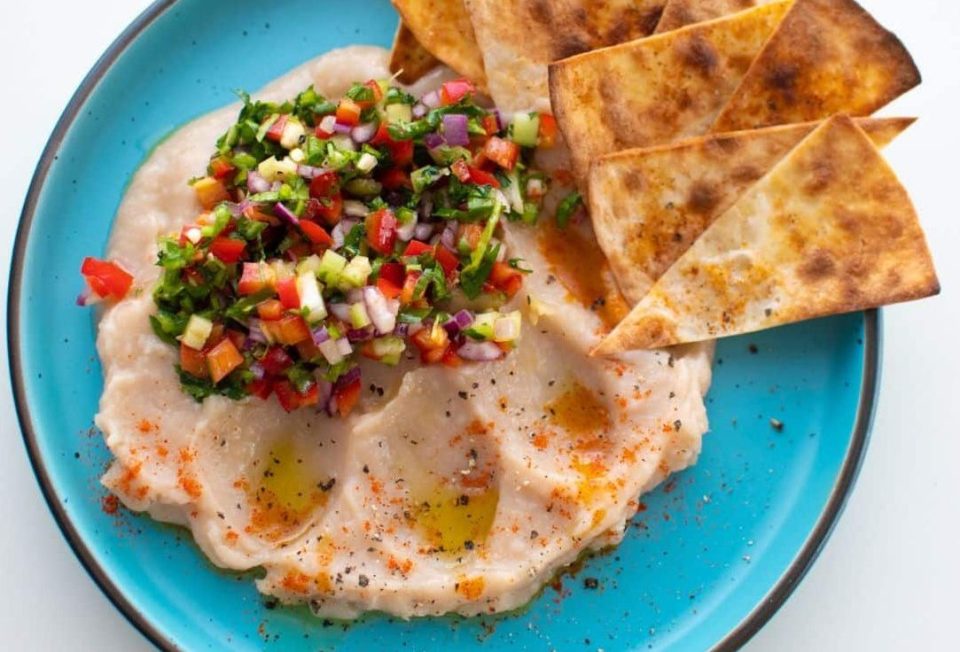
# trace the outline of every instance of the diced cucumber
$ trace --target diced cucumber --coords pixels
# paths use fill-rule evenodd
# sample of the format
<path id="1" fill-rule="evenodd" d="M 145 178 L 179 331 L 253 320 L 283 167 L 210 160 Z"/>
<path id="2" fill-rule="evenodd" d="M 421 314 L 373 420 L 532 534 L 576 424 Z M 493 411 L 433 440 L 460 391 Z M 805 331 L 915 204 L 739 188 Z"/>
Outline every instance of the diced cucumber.
<path id="1" fill-rule="evenodd" d="M 199 315 L 193 314 L 190 318 L 184 332 L 181 336 L 180 339 L 183 344 L 195 350 L 201 350 L 204 346 L 212 331 L 213 327 L 212 321 Z"/>
<path id="2" fill-rule="evenodd" d="M 362 329 L 368 326 L 372 323 L 363 303 L 355 303 L 350 306 L 349 311 L 349 317 L 351 325 L 356 329 Z"/>
<path id="3" fill-rule="evenodd" d="M 492 340 L 494 336 L 494 326 L 499 316 L 499 312 L 486 312 L 477 315 L 474 321 L 469 328 L 464 331 L 467 336 L 477 340 Z"/>
<path id="4" fill-rule="evenodd" d="M 327 311 L 322 296 L 320 287 L 314 272 L 307 270 L 302 273 L 297 277 L 296 286 L 300 300 L 300 305 L 306 312 L 305 316 L 308 322 L 312 324 L 318 323 L 327 317 Z"/>
<path id="5" fill-rule="evenodd" d="M 364 256 L 357 256 L 350 260 L 340 275 L 339 286 L 347 288 L 358 288 L 366 285 L 368 278 L 372 272 L 372 267 L 368 258 Z"/>
<path id="6" fill-rule="evenodd" d="M 494 324 L 493 331 L 493 340 L 496 342 L 512 342 L 520 338 L 522 319 L 519 311 L 513 311 L 497 318 Z"/>
<path id="7" fill-rule="evenodd" d="M 373 179 L 365 178 L 356 178 L 351 180 L 344 185 L 344 190 L 353 196 L 370 197 L 379 195 L 382 189 L 382 184 Z"/>
<path id="8" fill-rule="evenodd" d="M 347 259 L 331 249 L 327 249 L 324 253 L 317 271 L 318 276 L 328 285 L 338 285 L 344 271 L 347 266 Z"/>
<path id="9" fill-rule="evenodd" d="M 297 264 L 296 268 L 296 272 L 298 276 L 308 271 L 315 275 L 319 275 L 322 267 L 322 261 L 320 257 L 314 254 L 300 260 Z"/>
<path id="10" fill-rule="evenodd" d="M 519 145 L 526 147 L 536 147 L 539 140 L 539 127 L 540 121 L 539 114 L 535 113 L 515 113 L 513 118 L 510 130 L 510 136 L 513 141 Z"/>
<path id="11" fill-rule="evenodd" d="M 368 173 L 376 167 L 378 163 L 378 159 L 370 153 L 364 152 L 360 157 L 355 167 L 361 172 Z"/>
<path id="12" fill-rule="evenodd" d="M 260 163 L 257 170 L 262 177 L 269 182 L 282 181 L 286 179 L 296 177 L 297 173 L 297 164 L 288 158 L 278 161 L 275 157 L 271 156 Z"/>
<path id="13" fill-rule="evenodd" d="M 403 339 L 393 336 L 387 336 L 376 339 L 371 342 L 372 353 L 381 362 L 392 366 L 398 364 L 402 355 L 406 349 L 406 345 Z"/>
<path id="14" fill-rule="evenodd" d="M 389 123 L 394 123 L 411 122 L 413 118 L 412 113 L 412 109 L 411 105 L 398 103 L 396 104 L 390 104 L 385 107 L 386 118 Z"/>

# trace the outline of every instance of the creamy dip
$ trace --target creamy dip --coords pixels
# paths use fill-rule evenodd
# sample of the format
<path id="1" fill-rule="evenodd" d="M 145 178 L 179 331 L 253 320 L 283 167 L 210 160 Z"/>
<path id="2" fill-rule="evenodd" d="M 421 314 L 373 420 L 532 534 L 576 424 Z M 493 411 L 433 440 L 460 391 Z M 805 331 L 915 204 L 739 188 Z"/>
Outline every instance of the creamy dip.
<path id="1" fill-rule="evenodd" d="M 356 412 L 340 420 L 303 409 L 287 415 L 275 401 L 213 397 L 200 404 L 182 392 L 173 367 L 177 351 L 154 336 L 147 317 L 155 310 L 150 291 L 157 278 L 156 239 L 193 220 L 199 210 L 187 180 L 206 167 L 212 142 L 234 121 L 236 105 L 189 123 L 156 149 L 136 175 L 118 213 L 108 252 L 135 276 L 137 292 L 105 311 L 96 342 L 106 375 L 97 422 L 115 459 L 102 481 L 130 508 L 189 528 L 204 553 L 219 567 L 237 570 L 264 567 L 258 589 L 288 602 L 308 601 L 319 615 L 350 618 L 374 609 L 405 617 L 456 612 L 467 615 L 513 609 L 524 604 L 557 572 L 584 551 L 618 543 L 641 494 L 695 461 L 707 423 L 702 397 L 709 383 L 709 348 L 631 353 L 612 360 L 587 356 L 617 317 L 616 295 L 597 304 L 596 290 L 610 277 L 588 231 L 569 236 L 584 245 L 574 248 L 548 228 L 508 225 L 505 238 L 511 252 L 534 270 L 512 303 L 526 314 L 519 346 L 502 361 L 450 368 L 407 361 L 396 368 L 364 363 L 365 392 Z M 354 46 L 325 55 L 271 84 L 259 96 L 277 100 L 291 97 L 311 83 L 327 97 L 339 97 L 353 81 L 389 77 L 385 50 Z"/>

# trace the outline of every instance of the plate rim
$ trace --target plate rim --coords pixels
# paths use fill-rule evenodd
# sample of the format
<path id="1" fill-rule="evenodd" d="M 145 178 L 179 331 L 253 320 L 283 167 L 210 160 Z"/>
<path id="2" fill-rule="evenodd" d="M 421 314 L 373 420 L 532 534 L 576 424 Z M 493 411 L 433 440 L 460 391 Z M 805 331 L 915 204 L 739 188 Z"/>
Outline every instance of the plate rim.
<path id="1" fill-rule="evenodd" d="M 155 0 L 128 25 L 103 53 L 83 79 L 59 118 L 43 150 L 29 186 L 17 228 L 10 268 L 7 308 L 7 340 L 10 376 L 16 414 L 31 466 L 46 503 L 61 533 L 86 572 L 115 608 L 150 642 L 161 650 L 178 650 L 176 643 L 135 606 L 96 560 L 90 548 L 80 536 L 54 489 L 52 480 L 41 455 L 28 402 L 20 345 L 21 333 L 19 322 L 25 255 L 40 194 L 60 146 L 90 96 L 102 78 L 132 43 L 166 11 L 177 4 L 178 0 Z M 863 374 L 858 406 L 849 444 L 837 480 L 823 509 L 800 549 L 784 572 L 766 594 L 736 626 L 714 645 L 713 650 L 720 652 L 738 649 L 748 642 L 782 607 L 810 569 L 824 547 L 837 523 L 855 484 L 867 450 L 878 398 L 882 341 L 882 321 L 879 309 L 864 310 Z"/>

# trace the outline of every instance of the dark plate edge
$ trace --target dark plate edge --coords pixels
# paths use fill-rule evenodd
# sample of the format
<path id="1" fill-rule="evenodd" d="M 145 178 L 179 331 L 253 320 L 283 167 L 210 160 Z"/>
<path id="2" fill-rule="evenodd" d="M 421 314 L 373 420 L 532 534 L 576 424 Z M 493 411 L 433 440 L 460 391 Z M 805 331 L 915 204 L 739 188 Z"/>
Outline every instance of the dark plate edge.
<path id="1" fill-rule="evenodd" d="M 29 235 L 40 193 L 62 142 L 83 106 L 101 79 L 124 51 L 143 31 L 176 2 L 176 0 L 155 0 L 118 36 L 97 61 L 78 87 L 58 120 L 41 156 L 27 193 L 16 234 L 10 268 L 7 314 L 7 328 L 9 365 L 16 413 L 33 470 L 47 504 L 61 532 L 86 571 L 109 600 L 137 630 L 159 649 L 177 651 L 178 647 L 161 632 L 131 603 L 98 563 L 74 527 L 53 488 L 52 481 L 41 458 L 26 396 L 20 348 L 19 312 L 22 295 L 23 267 Z"/>
<path id="2" fill-rule="evenodd" d="M 810 569 L 824 547 L 839 519 L 855 484 L 866 453 L 875 413 L 879 387 L 882 327 L 879 309 L 872 309 L 864 312 L 864 371 L 858 408 L 850 444 L 838 477 L 827 503 L 811 533 L 789 567 L 778 580 L 774 586 L 753 610 L 713 648 L 713 652 L 727 652 L 741 648 L 772 618 L 786 602 Z"/>
<path id="3" fill-rule="evenodd" d="M 126 48 L 162 13 L 175 4 L 177 0 L 156 0 L 127 27 L 107 49 L 81 83 L 59 119 L 41 157 L 27 194 L 16 235 L 11 265 L 7 315 L 8 351 L 15 407 L 30 461 L 44 497 L 63 535 L 87 572 L 110 601 L 151 643 L 164 650 L 178 650 L 177 646 L 141 614 L 99 565 L 69 519 L 53 489 L 53 485 L 41 458 L 26 396 L 20 352 L 19 312 L 22 289 L 23 265 L 29 234 L 40 192 L 60 144 L 96 85 Z M 866 450 L 874 415 L 879 384 L 881 327 L 878 310 L 864 311 L 865 334 L 863 383 L 853 433 L 841 471 L 827 504 L 812 532 L 790 566 L 760 603 L 728 634 L 712 648 L 718 652 L 725 652 L 742 647 L 768 622 L 792 594 L 822 550 L 841 514 L 859 472 Z"/>

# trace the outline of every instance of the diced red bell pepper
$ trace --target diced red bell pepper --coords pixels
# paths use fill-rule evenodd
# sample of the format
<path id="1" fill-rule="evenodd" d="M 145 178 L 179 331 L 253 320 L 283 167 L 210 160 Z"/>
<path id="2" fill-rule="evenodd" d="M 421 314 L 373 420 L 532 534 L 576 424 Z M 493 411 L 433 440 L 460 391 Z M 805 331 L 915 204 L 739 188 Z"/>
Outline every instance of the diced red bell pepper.
<path id="1" fill-rule="evenodd" d="M 516 165 L 519 156 L 520 148 L 516 143 L 501 138 L 497 136 L 493 136 L 487 142 L 484 147 L 483 152 L 486 157 L 496 163 L 501 167 L 507 170 L 513 170 Z"/>
<path id="2" fill-rule="evenodd" d="M 451 278 L 458 268 L 460 262 L 455 253 L 438 243 L 435 248 L 434 257 L 443 269 L 447 279 Z"/>
<path id="3" fill-rule="evenodd" d="M 374 80 L 369 80 L 363 85 L 373 91 L 373 99 L 371 100 L 357 101 L 358 106 L 364 109 L 372 107 L 383 98 L 383 92 L 378 82 Z"/>
<path id="4" fill-rule="evenodd" d="M 118 264 L 111 261 L 105 261 L 90 257 L 86 257 L 82 263 L 81 272 L 91 290 L 100 298 L 109 298 L 120 300 L 128 293 L 133 282 L 133 276 L 121 268 Z"/>
<path id="5" fill-rule="evenodd" d="M 433 247 L 423 242 L 416 240 L 411 240 L 408 244 L 403 253 L 403 257 L 414 257 L 419 256 L 425 253 L 433 252 Z"/>
<path id="6" fill-rule="evenodd" d="M 206 354 L 201 350 L 196 350 L 181 342 L 180 347 L 179 363 L 182 370 L 186 373 L 198 378 L 205 379 L 209 377 L 209 372 L 206 361 Z"/>
<path id="7" fill-rule="evenodd" d="M 542 113 L 539 116 L 539 146 L 545 148 L 551 148 L 555 146 L 558 132 L 558 125 L 555 118 L 552 114 Z"/>
<path id="8" fill-rule="evenodd" d="M 412 183 L 409 175 L 405 170 L 395 167 L 388 169 L 380 175 L 380 182 L 386 190 L 396 190 L 403 187 L 412 188 Z"/>
<path id="9" fill-rule="evenodd" d="M 500 130 L 499 121 L 495 115 L 490 114 L 485 116 L 482 123 L 487 135 L 490 136 L 497 134 Z"/>
<path id="10" fill-rule="evenodd" d="M 266 335 L 270 340 L 286 346 L 294 346 L 312 337 L 305 320 L 299 315 L 287 315 L 276 321 L 263 321 L 261 327 Z"/>
<path id="11" fill-rule="evenodd" d="M 261 363 L 267 373 L 276 376 L 281 375 L 290 367 L 294 364 L 293 360 L 280 346 L 272 346 L 267 352 L 261 361 Z"/>
<path id="12" fill-rule="evenodd" d="M 450 105 L 458 102 L 465 97 L 476 92 L 476 88 L 468 79 L 458 79 L 443 83 L 440 90 L 440 97 L 442 105 Z"/>
<path id="13" fill-rule="evenodd" d="M 395 167 L 404 167 L 408 166 L 413 162 L 414 148 L 414 143 L 411 139 L 407 141 L 394 141 L 387 144 L 386 146 L 390 154 L 390 157 Z"/>
<path id="14" fill-rule="evenodd" d="M 400 296 L 401 303 L 405 305 L 412 303 L 413 301 L 415 289 L 421 275 L 420 272 L 412 271 L 407 271 Z"/>
<path id="15" fill-rule="evenodd" d="M 242 350 L 246 341 L 246 335 L 240 331 L 232 329 L 226 329 L 224 336 L 229 339 L 230 339 L 238 350 Z"/>
<path id="16" fill-rule="evenodd" d="M 404 265 L 397 263 L 383 263 L 380 268 L 377 283 L 377 287 L 387 299 L 394 299 L 400 296 L 403 287 L 405 270 Z"/>
<path id="17" fill-rule="evenodd" d="M 268 129 L 265 136 L 266 138 L 275 142 L 280 142 L 281 139 L 289 118 L 288 114 L 282 114 L 274 121 Z"/>
<path id="18" fill-rule="evenodd" d="M 257 305 L 258 316 L 263 320 L 271 321 L 280 319 L 282 317 L 284 309 L 282 303 L 276 299 L 269 299 Z"/>
<path id="19" fill-rule="evenodd" d="M 455 368 L 459 367 L 463 364 L 463 360 L 454 349 L 453 346 L 448 346 L 444 352 L 444 354 L 441 359 L 441 363 L 448 367 Z"/>
<path id="20" fill-rule="evenodd" d="M 303 219 L 310 220 L 321 220 L 328 225 L 334 226 L 341 221 L 343 209 L 343 200 L 342 195 L 338 192 L 328 197 L 318 198 L 312 198 L 307 201 Z"/>
<path id="21" fill-rule="evenodd" d="M 211 379 L 216 385 L 244 362 L 244 358 L 232 341 L 228 338 L 224 338 L 206 354 L 206 360 Z"/>
<path id="22" fill-rule="evenodd" d="M 502 186 L 499 181 L 494 175 L 483 170 L 477 167 L 469 166 L 468 165 L 469 181 L 476 185 L 488 185 L 498 189 Z"/>
<path id="23" fill-rule="evenodd" d="M 222 180 L 233 175 L 236 171 L 236 169 L 225 157 L 217 157 L 212 159 L 209 165 L 209 170 L 211 175 L 218 180 Z"/>
<path id="24" fill-rule="evenodd" d="M 351 99 L 347 98 L 342 98 L 338 106 L 336 112 L 336 118 L 338 123 L 348 126 L 355 126 L 359 124 L 362 111 L 362 107 Z"/>
<path id="25" fill-rule="evenodd" d="M 227 237 L 220 236 L 211 241 L 210 250 L 212 254 L 226 264 L 232 264 L 237 262 L 244 256 L 246 245 L 244 241 Z"/>
<path id="26" fill-rule="evenodd" d="M 440 328 L 427 327 L 418 331 L 410 338 L 413 343 L 420 351 L 422 362 L 429 364 L 441 362 L 450 344 L 446 329 Z"/>
<path id="27" fill-rule="evenodd" d="M 333 244 L 332 236 L 321 226 L 313 222 L 301 218 L 300 227 L 306 237 L 314 244 L 329 246 Z"/>
<path id="28" fill-rule="evenodd" d="M 493 265 L 489 279 L 490 284 L 507 295 L 508 298 L 512 298 L 519 290 L 522 286 L 523 282 L 523 273 L 503 262 L 497 261 Z"/>
<path id="29" fill-rule="evenodd" d="M 296 279 L 291 277 L 286 279 L 280 280 L 276 283 L 277 292 L 281 303 L 285 309 L 294 310 L 300 308 L 300 300 L 296 285 Z"/>
<path id="30" fill-rule="evenodd" d="M 262 378 L 251 382 L 247 387 L 247 391 L 250 395 L 255 396 L 263 400 L 268 399 L 273 389 L 273 384 L 271 380 L 267 378 Z"/>
<path id="31" fill-rule="evenodd" d="M 358 378 L 347 384 L 337 384 L 334 389 L 332 398 L 335 402 L 337 414 L 342 417 L 347 416 L 354 408 L 358 402 L 362 388 L 361 384 L 361 380 Z"/>
<path id="32" fill-rule="evenodd" d="M 192 184 L 197 198 L 202 207 L 206 210 L 211 210 L 220 203 L 230 199 L 230 195 L 222 181 L 213 177 L 203 177 Z"/>
<path id="33" fill-rule="evenodd" d="M 319 199 L 329 197 L 339 192 L 339 179 L 336 173 L 328 171 L 317 175 L 311 181 L 309 187 L 309 192 L 311 197 Z"/>
<path id="34" fill-rule="evenodd" d="M 318 346 L 314 342 L 312 336 L 296 344 L 297 351 L 300 356 L 301 360 L 312 360 L 322 354 Z"/>
<path id="35" fill-rule="evenodd" d="M 275 383 L 273 388 L 276 394 L 282 408 L 287 412 L 291 412 L 302 407 L 307 407 L 319 404 L 319 387 L 315 382 L 303 393 L 297 391 L 291 382 L 287 380 L 282 380 Z"/>
<path id="36" fill-rule="evenodd" d="M 242 295 L 247 295 L 254 294 L 275 285 L 276 277 L 274 270 L 265 264 L 258 262 L 245 262 L 243 266 L 241 278 L 238 284 L 238 292 Z"/>
<path id="37" fill-rule="evenodd" d="M 392 253 L 397 237 L 397 220 L 393 212 L 388 208 L 383 208 L 367 216 L 366 221 L 366 238 L 371 248 L 382 255 L 388 255 Z"/>

